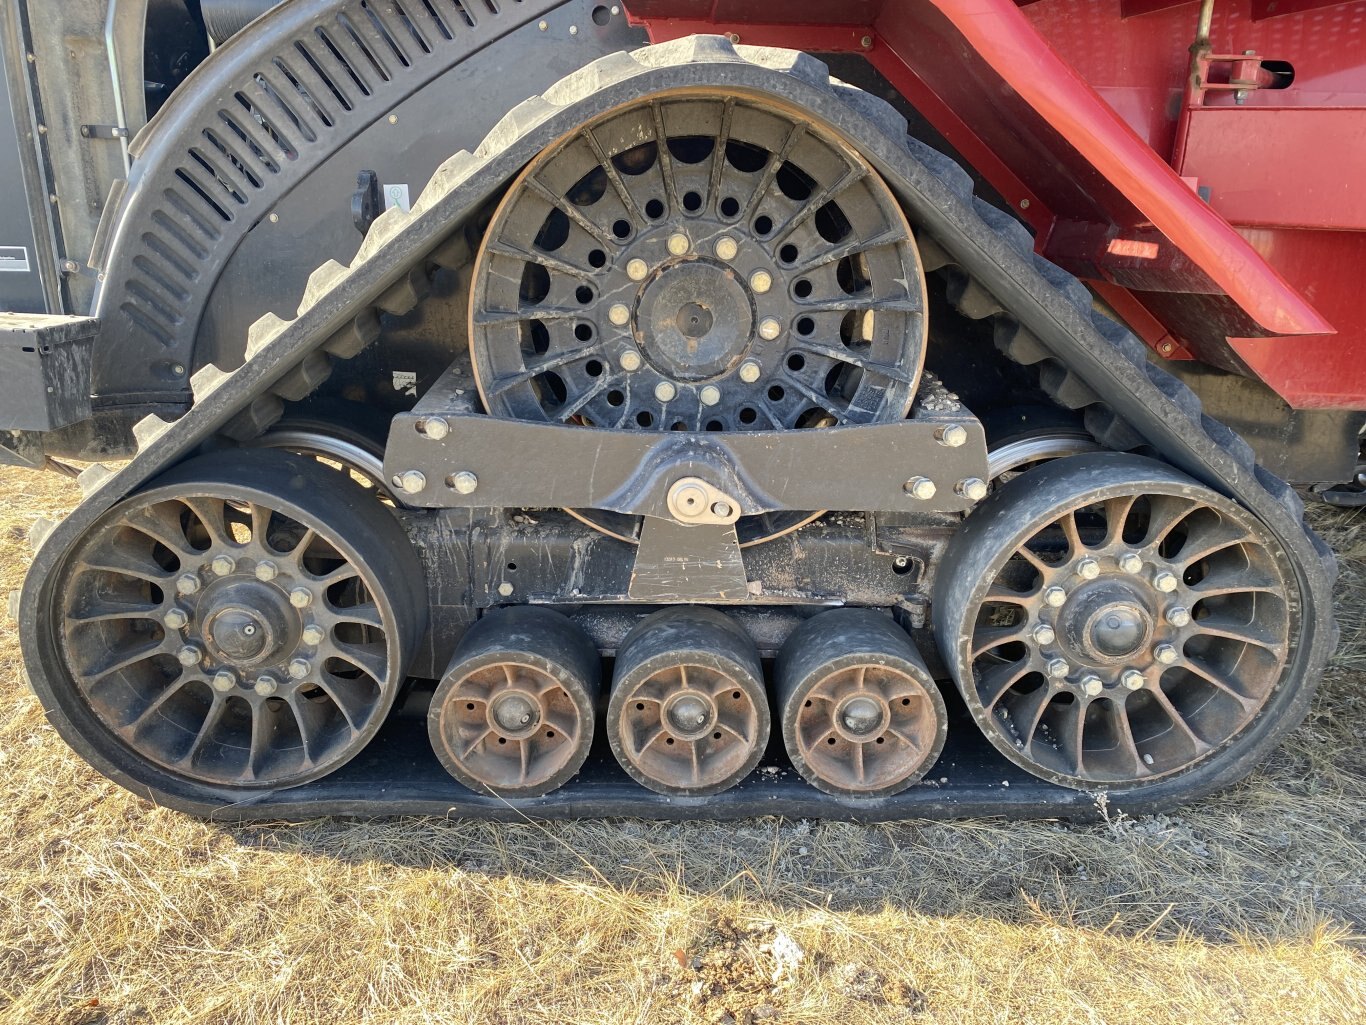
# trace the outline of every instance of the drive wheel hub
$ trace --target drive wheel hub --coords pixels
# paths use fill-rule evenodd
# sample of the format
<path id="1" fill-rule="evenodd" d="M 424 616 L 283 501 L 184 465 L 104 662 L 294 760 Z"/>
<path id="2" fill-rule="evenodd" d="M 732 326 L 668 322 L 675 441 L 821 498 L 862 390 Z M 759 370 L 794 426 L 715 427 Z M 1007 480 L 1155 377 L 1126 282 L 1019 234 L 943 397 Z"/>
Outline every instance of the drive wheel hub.
<path id="1" fill-rule="evenodd" d="M 222 663 L 243 668 L 279 661 L 297 642 L 299 631 L 297 625 L 298 615 L 288 608 L 287 596 L 271 586 L 244 582 L 234 582 L 207 594 L 201 605 L 203 624 L 203 640 L 210 655 Z M 291 630 L 291 619 L 297 622 Z"/>
<path id="2" fill-rule="evenodd" d="M 1060 625 L 1072 654 L 1076 657 L 1096 662 L 1113 662 L 1131 659 L 1145 648 L 1153 636 L 1154 621 L 1147 605 L 1136 589 L 1122 580 L 1100 581 L 1078 594 L 1063 610 L 1059 617 Z"/>
<path id="3" fill-rule="evenodd" d="M 636 319 L 637 340 L 648 363 L 664 378 L 678 382 L 698 382 L 717 378 L 735 368 L 745 356 L 752 340 L 753 313 L 749 298 L 731 269 L 700 261 L 666 266 L 644 291 Z"/>

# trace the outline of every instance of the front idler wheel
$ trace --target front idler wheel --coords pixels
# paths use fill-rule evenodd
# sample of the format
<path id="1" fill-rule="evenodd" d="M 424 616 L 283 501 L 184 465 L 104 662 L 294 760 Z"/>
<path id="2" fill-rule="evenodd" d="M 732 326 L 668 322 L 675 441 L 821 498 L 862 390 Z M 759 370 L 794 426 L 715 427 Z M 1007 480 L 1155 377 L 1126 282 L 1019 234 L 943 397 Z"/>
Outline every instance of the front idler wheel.
<path id="1" fill-rule="evenodd" d="M 947 717 L 943 698 L 908 635 L 887 616 L 869 609 L 838 609 L 814 617 L 795 629 L 781 649 L 776 666 L 776 688 L 784 743 L 793 765 L 809 783 L 824 792 L 841 797 L 874 798 L 896 794 L 919 780 L 937 761 L 947 737 Z"/>
<path id="2" fill-rule="evenodd" d="M 563 615 L 541 607 L 521 606 L 491 611 L 466 632 L 431 703 L 427 726 L 432 745 L 447 772 L 470 789 L 507 798 L 539 797 L 559 787 L 577 774 L 588 754 L 594 734 L 594 708 L 600 686 L 601 660 L 590 639 Z"/>
<path id="3" fill-rule="evenodd" d="M 976 509 L 950 545 L 936 581 L 935 626 L 942 651 L 968 706 L 989 740 L 1012 761 L 1044 779 L 1070 786 L 1133 788 L 1237 757 L 1248 730 L 1281 691 L 1297 633 L 1300 604 L 1290 564 L 1278 542 L 1248 511 L 1162 463 L 1132 455 L 1084 455 L 1050 462 L 1009 481 Z"/>
<path id="4" fill-rule="evenodd" d="M 708 796 L 728 789 L 753 771 L 769 739 L 770 721 L 759 654 L 751 638 L 727 616 L 708 608 L 665 609 L 646 618 L 629 633 L 619 648 L 607 720 L 609 743 L 620 764 L 634 779 L 655 792 L 673 796 Z"/>

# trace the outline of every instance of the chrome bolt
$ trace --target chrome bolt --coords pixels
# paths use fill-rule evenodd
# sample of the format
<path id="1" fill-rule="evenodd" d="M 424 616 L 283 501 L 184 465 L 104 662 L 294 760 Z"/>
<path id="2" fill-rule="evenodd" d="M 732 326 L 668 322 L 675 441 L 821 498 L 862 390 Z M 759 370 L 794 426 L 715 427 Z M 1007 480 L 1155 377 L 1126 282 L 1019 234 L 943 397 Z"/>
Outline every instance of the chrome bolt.
<path id="1" fill-rule="evenodd" d="M 1080 681 L 1082 688 L 1087 695 L 1093 697 L 1099 696 L 1104 691 L 1104 685 L 1102 681 L 1098 676 L 1092 675 L 1088 675 Z"/>
<path id="2" fill-rule="evenodd" d="M 942 426 L 936 433 L 936 440 L 945 447 L 954 448 L 960 447 L 966 443 L 968 439 L 967 431 L 963 426 L 956 424 Z"/>
<path id="3" fill-rule="evenodd" d="M 642 364 L 642 359 L 639 353 L 634 350 L 625 350 L 619 358 L 619 364 L 626 372 L 633 372 L 639 369 Z"/>
<path id="4" fill-rule="evenodd" d="M 315 647 L 321 644 L 326 638 L 326 633 L 322 627 L 316 624 L 309 624 L 301 631 L 301 638 L 304 643 Z"/>
<path id="5" fill-rule="evenodd" d="M 738 245 L 734 239 L 729 236 L 722 236 L 716 241 L 714 249 L 717 257 L 722 260 L 729 261 L 734 259 L 738 252 Z"/>
<path id="6" fill-rule="evenodd" d="M 609 309 L 609 319 L 611 323 L 617 326 L 624 326 L 630 321 L 630 310 L 626 305 L 618 303 L 612 305 Z"/>
<path id="7" fill-rule="evenodd" d="M 1157 662 L 1166 665 L 1170 665 L 1174 664 L 1179 660 L 1180 656 L 1176 648 L 1169 644 L 1164 643 L 1156 646 L 1153 652 L 1153 656 Z"/>
<path id="8" fill-rule="evenodd" d="M 449 423 L 444 417 L 428 417 L 421 422 L 421 429 L 423 434 L 430 439 L 438 441 L 445 439 L 449 435 L 450 427 Z"/>
<path id="9" fill-rule="evenodd" d="M 1191 622 L 1191 615 L 1188 609 L 1183 606 L 1173 606 L 1166 611 L 1166 619 L 1172 625 L 1178 627 L 1183 627 L 1187 625 Z"/>
<path id="10" fill-rule="evenodd" d="M 732 508 L 728 503 L 718 501 L 712 505 L 711 511 L 716 517 L 724 519 L 730 517 L 732 513 Z"/>
<path id="11" fill-rule="evenodd" d="M 184 628 L 188 624 L 189 618 L 186 612 L 178 608 L 169 609 L 163 618 L 164 625 L 169 629 L 177 631 Z"/>
<path id="12" fill-rule="evenodd" d="M 237 685 L 237 679 L 233 673 L 227 670 L 220 670 L 213 676 L 212 683 L 213 688 L 221 693 L 225 693 L 234 689 Z"/>
<path id="13" fill-rule="evenodd" d="M 721 396 L 720 389 L 713 385 L 707 385 L 699 390 L 699 399 L 702 404 L 708 406 L 716 405 L 720 402 Z"/>
<path id="14" fill-rule="evenodd" d="M 903 486 L 904 492 L 919 500 L 926 501 L 934 498 L 937 488 L 933 481 L 923 476 L 917 476 L 907 480 Z"/>
<path id="15" fill-rule="evenodd" d="M 758 332 L 761 337 L 767 340 L 773 340 L 779 337 L 781 333 L 781 325 L 777 319 L 769 317 L 762 320 L 759 325 Z"/>
<path id="16" fill-rule="evenodd" d="M 507 597 L 511 596 L 514 592 L 514 586 L 508 582 L 502 582 L 497 589 L 500 596 Z"/>
<path id="17" fill-rule="evenodd" d="M 1047 672 L 1050 677 L 1054 679 L 1064 679 L 1069 675 L 1071 668 L 1068 662 L 1064 659 L 1058 658 L 1049 661 L 1047 665 Z"/>
<path id="18" fill-rule="evenodd" d="M 289 663 L 288 670 L 289 676 L 295 680 L 302 680 L 307 678 L 311 671 L 312 667 L 308 659 L 296 658 Z"/>
<path id="19" fill-rule="evenodd" d="M 1076 567 L 1076 571 L 1078 575 L 1087 580 L 1094 580 L 1100 575 L 1100 564 L 1093 558 L 1088 557 L 1081 560 Z"/>
<path id="20" fill-rule="evenodd" d="M 262 582 L 269 582 L 275 579 L 279 573 L 279 568 L 275 563 L 269 560 L 262 560 L 255 568 L 255 577 Z"/>
<path id="21" fill-rule="evenodd" d="M 742 381 L 746 383 L 754 383 L 759 380 L 761 373 L 761 368 L 759 364 L 751 359 L 742 363 L 739 369 L 739 376 Z"/>
<path id="22" fill-rule="evenodd" d="M 649 274 L 649 268 L 645 261 L 638 258 L 634 258 L 629 261 L 626 268 L 628 276 L 632 281 L 641 281 Z"/>
<path id="23" fill-rule="evenodd" d="M 1163 571 L 1156 574 L 1153 582 L 1155 587 L 1160 591 L 1166 593 L 1174 592 L 1177 588 L 1179 583 L 1175 575 L 1169 572 Z"/>
<path id="24" fill-rule="evenodd" d="M 974 502 L 980 501 L 986 497 L 988 492 L 987 484 L 979 478 L 971 477 L 959 482 L 954 491 L 961 497 Z"/>
<path id="25" fill-rule="evenodd" d="M 1140 573 L 1143 567 L 1142 559 L 1137 554 L 1129 553 L 1120 557 L 1119 562 L 1119 566 L 1125 573 L 1134 574 Z"/>
<path id="26" fill-rule="evenodd" d="M 772 277 L 770 273 L 764 270 L 758 270 L 753 273 L 749 280 L 752 291 L 759 294 L 763 294 L 770 290 L 772 283 Z"/>
<path id="27" fill-rule="evenodd" d="M 1048 645 L 1053 643 L 1056 638 L 1055 630 L 1049 624 L 1039 624 L 1032 630 L 1032 637 L 1035 642 L 1040 645 Z"/>
<path id="28" fill-rule="evenodd" d="M 1067 596 L 1066 591 L 1061 587 L 1054 586 L 1046 588 L 1043 594 L 1044 601 L 1050 606 L 1056 608 L 1061 607 L 1066 601 Z"/>
<path id="29" fill-rule="evenodd" d="M 179 594 L 188 596 L 196 593 L 200 590 L 201 582 L 197 574 L 191 573 L 187 573 L 181 575 L 177 580 L 176 585 L 176 589 Z"/>
<path id="30" fill-rule="evenodd" d="M 449 486 L 458 493 L 466 495 L 471 494 L 477 489 L 479 482 L 476 474 L 470 471 L 459 471 L 449 477 Z"/>
<path id="31" fill-rule="evenodd" d="M 407 494 L 416 494 L 422 491 L 426 486 L 426 477 L 420 470 L 408 470 L 395 477 L 395 484 Z"/>
<path id="32" fill-rule="evenodd" d="M 299 587 L 294 589 L 290 593 L 289 598 L 291 606 L 298 609 L 308 608 L 313 602 L 313 593 L 304 587 Z"/>
<path id="33" fill-rule="evenodd" d="M 1121 683 L 1128 691 L 1136 691 L 1143 688 L 1145 682 L 1145 678 L 1143 674 L 1137 670 L 1129 669 L 1123 672 L 1121 676 Z"/>
<path id="34" fill-rule="evenodd" d="M 211 569 L 214 574 L 220 577 L 230 575 L 234 570 L 236 566 L 235 560 L 227 556 L 218 556 L 213 559 L 211 563 Z"/>
<path id="35" fill-rule="evenodd" d="M 667 246 L 670 253 L 675 256 L 682 256 L 688 253 L 691 247 L 691 243 L 687 236 L 681 233 L 674 233 L 668 238 Z"/>
<path id="36" fill-rule="evenodd" d="M 202 652 L 199 647 L 192 645 L 185 645 L 178 650 L 176 656 L 179 663 L 184 667 L 188 668 L 196 666 L 201 663 L 203 656 Z"/>
<path id="37" fill-rule="evenodd" d="M 661 402 L 666 403 L 671 401 L 676 397 L 677 391 L 676 387 L 669 381 L 661 381 L 655 386 L 654 393 L 656 399 Z"/>
<path id="38" fill-rule="evenodd" d="M 279 686 L 278 681 L 269 675 L 263 675 L 255 681 L 253 688 L 255 693 L 263 697 L 268 697 L 276 693 Z"/>

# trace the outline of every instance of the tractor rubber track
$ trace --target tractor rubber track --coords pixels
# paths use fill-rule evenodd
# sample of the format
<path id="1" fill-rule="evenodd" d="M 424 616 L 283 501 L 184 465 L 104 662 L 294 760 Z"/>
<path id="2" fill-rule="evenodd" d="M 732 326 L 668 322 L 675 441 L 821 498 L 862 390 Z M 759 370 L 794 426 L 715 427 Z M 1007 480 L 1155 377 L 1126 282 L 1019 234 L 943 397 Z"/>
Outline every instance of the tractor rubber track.
<path id="1" fill-rule="evenodd" d="M 350 268 L 329 261 L 314 273 L 293 321 L 266 316 L 251 330 L 246 363 L 228 374 L 209 366 L 195 375 L 193 408 L 172 424 L 150 416 L 136 428 L 138 454 L 115 473 L 95 466 L 81 476 L 86 499 L 41 545 L 22 592 L 19 630 L 33 684 L 59 734 L 102 772 L 139 794 L 195 814 L 238 819 L 326 815 L 449 814 L 488 818 L 615 816 L 731 818 L 767 814 L 866 820 L 987 815 L 1084 817 L 1096 811 L 1096 795 L 1057 787 L 1028 776 L 993 753 L 962 708 L 952 718 L 949 747 L 925 782 L 891 798 L 853 802 L 824 795 L 768 760 L 743 784 L 712 798 L 677 799 L 653 794 L 628 781 L 608 756 L 596 751 L 580 777 L 549 796 L 512 803 L 464 790 L 440 769 L 419 722 L 396 718 L 354 763 L 318 782 L 279 792 L 215 792 L 147 771 L 134 779 L 121 769 L 114 741 L 92 726 L 81 728 L 79 700 L 46 671 L 62 661 L 40 619 L 52 603 L 45 587 L 85 529 L 114 504 L 206 444 L 249 440 L 280 416 L 285 402 L 302 398 L 326 378 L 334 361 L 353 357 L 378 336 L 380 313 L 402 315 L 421 302 L 434 268 L 463 266 L 471 259 L 462 226 L 544 147 L 602 111 L 649 93 L 697 85 L 718 86 L 803 106 L 844 134 L 897 191 L 917 236 L 927 271 L 938 271 L 955 308 L 967 318 L 991 320 L 997 345 L 1011 360 L 1036 368 L 1040 382 L 1060 405 L 1083 411 L 1088 429 L 1110 449 L 1152 452 L 1250 509 L 1270 527 L 1295 567 L 1303 630 L 1287 670 L 1304 683 L 1285 687 L 1248 731 L 1243 755 L 1109 800 L 1135 814 L 1205 795 L 1244 776 L 1306 713 L 1315 680 L 1337 640 L 1330 595 L 1336 567 L 1331 552 L 1304 523 L 1302 502 L 1289 486 L 1257 466 L 1247 443 L 1204 413 L 1195 394 L 1146 359 L 1146 349 L 1134 335 L 1093 308 L 1091 293 L 1081 282 L 1034 254 L 1032 237 L 1016 220 L 973 196 L 971 177 L 952 160 L 906 136 L 906 122 L 886 103 L 832 79 L 820 61 L 797 52 L 735 46 L 722 37 L 695 37 L 601 59 L 508 113 L 474 152 L 459 152 L 443 165 L 408 213 L 393 209 L 376 221 Z"/>

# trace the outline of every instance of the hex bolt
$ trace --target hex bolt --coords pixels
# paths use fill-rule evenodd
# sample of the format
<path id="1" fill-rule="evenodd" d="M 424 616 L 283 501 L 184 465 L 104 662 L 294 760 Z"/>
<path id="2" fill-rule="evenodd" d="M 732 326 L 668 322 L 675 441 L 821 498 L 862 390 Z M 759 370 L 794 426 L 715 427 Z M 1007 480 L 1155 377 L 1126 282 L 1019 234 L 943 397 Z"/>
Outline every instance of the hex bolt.
<path id="1" fill-rule="evenodd" d="M 515 587 L 509 582 L 503 582 L 498 587 L 498 592 L 500 596 L 509 597 L 514 593 Z"/>
<path id="2" fill-rule="evenodd" d="M 278 691 L 279 685 L 278 681 L 273 677 L 269 675 L 261 675 L 255 682 L 253 688 L 256 694 L 263 697 L 268 697 L 273 695 Z"/>
<path id="3" fill-rule="evenodd" d="M 195 594 L 200 590 L 201 582 L 197 574 L 191 573 L 185 573 L 178 578 L 176 584 L 176 589 L 179 594 L 188 596 Z"/>
<path id="4" fill-rule="evenodd" d="M 231 671 L 225 670 L 220 670 L 214 674 L 212 681 L 212 685 L 215 690 L 221 693 L 225 693 L 233 690 L 237 685 L 237 678 Z"/>
<path id="5" fill-rule="evenodd" d="M 634 350 L 625 350 L 619 358 L 619 364 L 626 372 L 633 372 L 641 368 L 642 363 L 642 359 L 639 353 Z"/>
<path id="6" fill-rule="evenodd" d="M 1156 661 L 1164 665 L 1170 665 L 1174 664 L 1179 660 L 1180 656 L 1176 648 L 1169 644 L 1164 643 L 1158 645 L 1154 648 L 1153 655 Z"/>
<path id="7" fill-rule="evenodd" d="M 1032 637 L 1035 642 L 1040 645 L 1048 645 L 1053 643 L 1056 638 L 1055 630 L 1050 625 L 1041 623 L 1034 628 L 1032 632 Z"/>
<path id="8" fill-rule="evenodd" d="M 719 518 L 724 519 L 730 517 L 733 511 L 731 506 L 725 502 L 718 501 L 712 505 L 711 510 L 712 514 Z"/>
<path id="9" fill-rule="evenodd" d="M 611 323 L 617 326 L 624 326 L 630 321 L 630 309 L 624 304 L 618 303 L 612 305 L 609 309 L 609 319 Z"/>
<path id="10" fill-rule="evenodd" d="M 1177 589 L 1179 582 L 1175 575 L 1167 571 L 1163 571 L 1156 574 L 1153 582 L 1158 591 L 1169 593 L 1173 592 Z"/>
<path id="11" fill-rule="evenodd" d="M 934 498 L 937 488 L 933 481 L 923 476 L 917 476 L 907 480 L 903 486 L 905 493 L 919 500 L 926 501 Z"/>
<path id="12" fill-rule="evenodd" d="M 1177 605 L 1167 609 L 1165 617 L 1170 624 L 1177 627 L 1183 627 L 1187 625 L 1191 622 L 1191 615 L 1188 609 L 1183 606 Z"/>
<path id="13" fill-rule="evenodd" d="M 1050 586 L 1043 593 L 1044 601 L 1050 606 L 1056 608 L 1060 607 L 1066 602 L 1067 596 L 1066 592 L 1062 587 L 1056 586 Z"/>
<path id="14" fill-rule="evenodd" d="M 275 563 L 269 560 L 263 560 L 256 565 L 254 573 L 256 578 L 263 582 L 269 582 L 274 580 L 279 574 L 279 568 Z"/>
<path id="15" fill-rule="evenodd" d="M 715 253 L 718 258 L 725 261 L 733 260 L 736 256 L 738 252 L 738 244 L 731 236 L 721 236 L 716 242 L 714 248 Z"/>
<path id="16" fill-rule="evenodd" d="M 770 273 L 764 270 L 757 270 L 750 276 L 749 283 L 752 290 L 758 294 L 763 294 L 770 290 L 772 283 L 772 277 Z"/>
<path id="17" fill-rule="evenodd" d="M 755 360 L 746 360 L 739 368 L 739 376 L 742 381 L 746 383 L 754 383 L 758 381 L 761 375 L 761 367 Z"/>
<path id="18" fill-rule="evenodd" d="M 184 645 L 177 652 L 176 656 L 179 663 L 184 667 L 188 668 L 196 666 L 201 663 L 203 656 L 201 649 L 195 645 Z"/>
<path id="19" fill-rule="evenodd" d="M 676 387 L 669 381 L 661 381 L 655 386 L 654 393 L 656 399 L 661 402 L 666 403 L 671 401 L 676 397 L 677 391 Z"/>
<path id="20" fill-rule="evenodd" d="M 214 574 L 221 577 L 230 575 L 236 567 L 236 563 L 234 559 L 225 555 L 221 555 L 214 558 L 211 563 L 211 569 Z"/>
<path id="21" fill-rule="evenodd" d="M 649 268 L 645 261 L 638 258 L 634 258 L 629 261 L 626 268 L 628 277 L 634 281 L 641 281 L 649 274 Z"/>
<path id="22" fill-rule="evenodd" d="M 761 337 L 767 340 L 773 340 L 779 337 L 781 333 L 781 324 L 777 319 L 769 317 L 762 320 L 759 325 L 758 332 Z"/>
<path id="23" fill-rule="evenodd" d="M 315 647 L 321 644 L 326 638 L 326 632 L 322 627 L 316 624 L 309 624 L 302 629 L 301 638 L 304 643 Z"/>
<path id="24" fill-rule="evenodd" d="M 163 618 L 163 622 L 168 629 L 177 631 L 182 629 L 188 624 L 189 620 L 188 614 L 184 610 L 177 608 L 173 608 L 168 610 Z"/>
<path id="25" fill-rule="evenodd" d="M 721 399 L 721 394 L 719 388 L 713 385 L 706 385 L 699 390 L 699 399 L 702 404 L 708 406 L 712 406 L 718 404 Z"/>
<path id="26" fill-rule="evenodd" d="M 421 421 L 421 432 L 431 440 L 439 441 L 443 440 L 449 435 L 450 429 L 449 423 L 445 418 L 437 416 L 427 418 Z"/>
<path id="27" fill-rule="evenodd" d="M 1100 564 L 1093 558 L 1088 557 L 1083 559 L 1076 565 L 1076 571 L 1079 576 L 1087 580 L 1095 580 L 1100 574 Z"/>
<path id="28" fill-rule="evenodd" d="M 971 477 L 959 482 L 955 489 L 956 494 L 965 499 L 975 502 L 983 500 L 987 496 L 988 490 L 987 484 L 979 478 Z"/>
<path id="29" fill-rule="evenodd" d="M 1123 672 L 1121 676 L 1121 683 L 1128 691 L 1136 691 L 1143 688 L 1145 681 L 1145 677 L 1139 670 L 1129 669 Z"/>
<path id="30" fill-rule="evenodd" d="M 295 658 L 289 663 L 288 670 L 289 676 L 295 680 L 302 680 L 307 678 L 311 672 L 312 668 L 311 664 L 307 659 L 301 658 Z"/>
<path id="31" fill-rule="evenodd" d="M 1088 675 L 1081 680 L 1081 687 L 1087 695 L 1093 697 L 1099 696 L 1104 691 L 1104 685 L 1102 680 L 1098 676 L 1092 675 Z"/>
<path id="32" fill-rule="evenodd" d="M 426 477 L 422 472 L 414 469 L 405 471 L 401 474 L 396 476 L 394 480 L 395 485 L 407 494 L 416 494 L 422 491 L 426 486 Z"/>
<path id="33" fill-rule="evenodd" d="M 935 436 L 937 442 L 946 447 L 953 448 L 962 447 L 968 440 L 967 430 L 960 424 L 949 424 L 938 429 Z"/>
<path id="34" fill-rule="evenodd" d="M 691 247 L 691 243 L 687 236 L 681 233 L 674 233 L 668 238 L 667 247 L 670 253 L 675 256 L 682 256 L 688 253 Z"/>
<path id="35" fill-rule="evenodd" d="M 1047 672 L 1049 676 L 1054 679 L 1063 679 L 1067 677 L 1071 670 L 1071 666 L 1065 659 L 1057 658 L 1049 661 L 1047 665 Z"/>
<path id="36" fill-rule="evenodd" d="M 1143 567 L 1142 559 L 1137 555 L 1132 553 L 1128 553 L 1120 557 L 1118 561 L 1120 567 L 1125 573 L 1134 574 L 1140 573 Z"/>
<path id="37" fill-rule="evenodd" d="M 476 492 L 479 483 L 477 475 L 470 471 L 462 470 L 450 476 L 448 485 L 459 494 L 467 495 Z"/>
<path id="38" fill-rule="evenodd" d="M 289 597 L 290 603 L 294 608 L 299 609 L 307 608 L 313 604 L 313 595 L 311 591 L 304 587 L 298 587 L 291 590 Z"/>

